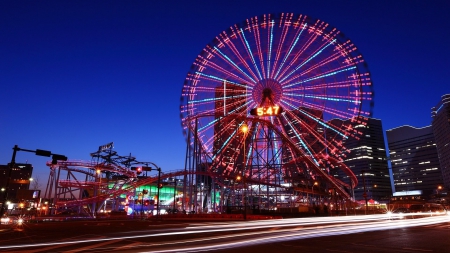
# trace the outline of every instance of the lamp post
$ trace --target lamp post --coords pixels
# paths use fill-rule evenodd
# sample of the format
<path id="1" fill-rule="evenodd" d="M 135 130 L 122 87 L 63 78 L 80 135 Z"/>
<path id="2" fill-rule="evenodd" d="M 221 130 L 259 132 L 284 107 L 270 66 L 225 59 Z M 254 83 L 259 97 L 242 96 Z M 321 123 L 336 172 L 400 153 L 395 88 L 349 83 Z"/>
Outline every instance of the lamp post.
<path id="1" fill-rule="evenodd" d="M 319 182 L 315 181 L 312 186 L 312 195 L 311 195 L 313 199 L 314 195 L 313 197 L 314 191 L 314 186 L 318 185 L 318 183 Z"/>
<path id="2" fill-rule="evenodd" d="M 49 151 L 37 149 L 35 150 L 23 149 L 18 147 L 16 144 L 13 148 L 13 152 L 11 161 L 9 165 L 8 177 L 7 178 L 6 184 L 4 188 L 5 189 L 4 191 L 2 205 L 0 211 L 0 217 L 2 217 L 4 213 L 5 208 L 5 204 L 7 200 L 9 191 L 9 183 L 10 185 L 12 171 L 15 166 L 15 160 L 17 151 L 22 151 L 29 152 L 37 154 L 36 155 L 49 157 L 52 156 L 52 164 L 57 164 L 57 161 L 60 160 L 66 161 L 67 157 L 63 155 L 53 154 Z"/>
<path id="3" fill-rule="evenodd" d="M 242 195 L 243 211 L 243 219 L 246 220 L 246 205 L 245 200 L 246 184 L 245 174 L 246 164 L 246 140 L 248 129 L 248 127 L 246 123 L 245 123 L 241 125 L 241 130 L 244 135 L 243 148 L 243 166 L 242 171 L 243 189 Z"/>

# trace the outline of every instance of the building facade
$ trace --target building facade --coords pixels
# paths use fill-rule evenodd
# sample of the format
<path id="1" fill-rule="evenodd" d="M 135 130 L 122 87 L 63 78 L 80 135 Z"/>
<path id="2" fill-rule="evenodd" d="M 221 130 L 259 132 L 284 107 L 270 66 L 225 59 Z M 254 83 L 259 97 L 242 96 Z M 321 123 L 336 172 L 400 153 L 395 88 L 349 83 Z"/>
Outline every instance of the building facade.
<path id="1" fill-rule="evenodd" d="M 442 174 L 444 186 L 447 192 L 450 188 L 450 94 L 445 94 L 447 95 L 443 95 L 437 106 L 432 108 L 432 124 L 433 132 L 436 143 L 439 159 L 441 172 Z"/>
<path id="2" fill-rule="evenodd" d="M 417 128 L 410 126 L 403 126 L 387 130 L 386 133 L 388 143 L 395 190 L 396 194 L 407 195 L 420 195 L 426 199 L 436 192 L 437 187 L 442 184 L 442 177 L 436 145 L 432 127 L 430 126 L 421 128 Z"/>
<path id="3" fill-rule="evenodd" d="M 345 147 L 351 151 L 344 159 L 344 162 L 352 171 L 356 176 L 358 180 L 358 184 L 354 189 L 350 189 L 354 195 L 355 200 L 364 200 L 365 196 L 369 199 L 380 201 L 387 201 L 392 195 L 392 190 L 384 138 L 382 126 L 382 121 L 378 119 L 369 118 L 366 125 L 359 125 L 355 126 L 362 134 L 359 139 L 351 137 L 344 142 Z M 338 175 L 344 182 L 348 182 L 348 176 L 341 173 Z"/>
<path id="4" fill-rule="evenodd" d="M 245 87 L 229 83 L 224 80 L 223 84 L 215 88 L 215 104 L 214 115 L 215 119 L 214 130 L 214 140 L 213 153 L 220 162 L 217 169 L 227 175 L 233 174 L 235 168 L 242 168 L 243 162 L 243 155 L 240 151 L 242 137 L 243 133 L 239 130 L 240 126 L 234 117 L 226 117 L 230 115 L 245 115 L 247 111 L 246 96 L 247 92 Z"/>
<path id="5" fill-rule="evenodd" d="M 9 169 L 10 171 L 9 165 L 0 165 L 0 187 L 2 190 L 0 196 L 0 201 L 3 201 L 7 192 L 7 201 L 16 202 L 21 200 L 18 197 L 18 192 L 21 190 L 28 190 L 30 185 L 30 180 L 32 173 L 34 167 L 30 164 L 15 164 L 15 165 L 11 172 L 11 176 L 9 179 Z M 10 180 L 8 187 L 6 187 L 8 179 Z"/>

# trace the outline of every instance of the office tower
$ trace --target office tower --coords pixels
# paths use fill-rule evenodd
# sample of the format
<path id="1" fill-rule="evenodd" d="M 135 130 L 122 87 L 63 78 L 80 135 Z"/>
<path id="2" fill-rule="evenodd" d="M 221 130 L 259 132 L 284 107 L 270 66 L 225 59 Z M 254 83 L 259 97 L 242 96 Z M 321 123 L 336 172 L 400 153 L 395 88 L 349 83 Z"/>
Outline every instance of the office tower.
<path id="1" fill-rule="evenodd" d="M 442 176 L 444 185 L 447 191 L 450 189 L 450 94 L 445 94 L 447 95 L 443 95 L 437 106 L 432 108 L 432 124 L 433 132 L 437 148 Z"/>
<path id="2" fill-rule="evenodd" d="M 247 111 L 246 98 L 246 88 L 224 81 L 223 84 L 215 88 L 215 106 L 214 115 L 215 119 L 214 130 L 214 142 L 213 151 L 215 158 L 220 160 L 219 166 L 219 170 L 224 170 L 223 172 L 228 175 L 231 173 L 234 168 L 242 165 L 243 155 L 239 152 L 240 142 L 241 138 L 238 137 L 243 134 L 239 130 L 239 123 L 234 116 L 240 115 L 245 116 Z"/>
<path id="3" fill-rule="evenodd" d="M 356 176 L 358 180 L 358 185 L 353 190 L 355 200 L 364 200 L 364 191 L 368 199 L 373 199 L 377 201 L 387 201 L 392 194 L 392 190 L 386 153 L 384 136 L 382 127 L 382 123 L 380 119 L 369 118 L 366 125 L 356 125 L 355 128 L 363 134 L 358 139 L 350 137 L 343 144 L 351 152 L 344 158 L 344 163 L 349 167 Z M 349 183 L 348 176 L 338 172 L 338 176 L 343 181 Z"/>
<path id="4" fill-rule="evenodd" d="M 438 185 L 442 184 L 442 178 L 436 146 L 432 128 L 430 125 L 422 128 L 417 128 L 410 126 L 402 126 L 396 128 L 387 130 L 386 132 L 388 143 L 392 170 L 395 190 L 396 194 L 409 195 L 422 195 L 423 198 L 427 198 L 434 193 Z"/>
<path id="5" fill-rule="evenodd" d="M 34 167 L 30 164 L 17 164 L 17 162 L 11 172 L 11 176 L 9 179 L 9 169 L 10 171 L 9 165 L 0 165 L 0 187 L 2 190 L 0 193 L 0 201 L 4 201 L 5 191 L 9 191 L 7 193 L 7 201 L 15 202 L 20 201 L 17 197 L 17 193 L 21 190 L 28 190 L 30 185 L 30 180 L 32 173 Z M 10 180 L 8 187 L 7 189 L 6 186 L 8 179 Z"/>
<path id="6" fill-rule="evenodd" d="M 313 136 L 312 132 L 315 132 L 323 134 L 323 126 L 318 123 L 319 120 L 323 121 L 323 111 L 305 107 L 299 107 L 284 116 L 290 120 L 283 125 L 283 131 L 306 156 L 309 152 L 318 153 L 322 151 L 323 147 L 319 142 L 317 137 Z M 283 165 L 285 169 L 286 177 L 297 178 L 302 181 L 311 180 L 308 175 L 302 174 L 298 169 L 300 164 L 293 162 L 296 158 L 289 149 L 287 149 L 283 154 Z M 306 172 L 305 168 L 302 173 Z M 313 120 L 313 118 L 318 120 L 318 121 Z"/>

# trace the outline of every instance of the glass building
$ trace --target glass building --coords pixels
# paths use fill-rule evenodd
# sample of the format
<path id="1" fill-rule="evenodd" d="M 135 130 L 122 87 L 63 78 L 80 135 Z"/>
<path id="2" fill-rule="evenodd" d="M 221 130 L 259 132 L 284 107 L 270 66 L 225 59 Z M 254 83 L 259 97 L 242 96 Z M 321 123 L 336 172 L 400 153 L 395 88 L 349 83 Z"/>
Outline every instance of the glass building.
<path id="1" fill-rule="evenodd" d="M 420 195 L 426 198 L 435 193 L 438 185 L 442 184 L 442 177 L 436 145 L 432 127 L 428 126 L 421 128 L 417 128 L 407 125 L 387 130 L 386 132 L 389 149 L 395 190 L 396 194 L 409 195 Z"/>
<path id="2" fill-rule="evenodd" d="M 439 159 L 443 180 L 446 190 L 450 189 L 450 94 L 445 94 L 447 95 L 443 95 L 437 106 L 432 108 L 432 127 L 434 136 L 436 143 Z"/>
<path id="3" fill-rule="evenodd" d="M 366 195 L 367 199 L 372 199 L 378 201 L 388 201 L 392 194 L 392 190 L 386 151 L 385 147 L 385 143 L 381 120 L 372 118 L 369 118 L 366 125 L 358 125 L 354 127 L 363 134 L 357 138 L 350 138 L 346 140 L 344 144 L 350 152 L 344 159 L 344 163 L 349 167 L 356 176 L 358 180 L 358 185 L 352 191 L 356 200 L 364 200 L 364 192 Z M 349 181 L 347 176 L 339 172 L 339 177 L 345 182 Z"/>

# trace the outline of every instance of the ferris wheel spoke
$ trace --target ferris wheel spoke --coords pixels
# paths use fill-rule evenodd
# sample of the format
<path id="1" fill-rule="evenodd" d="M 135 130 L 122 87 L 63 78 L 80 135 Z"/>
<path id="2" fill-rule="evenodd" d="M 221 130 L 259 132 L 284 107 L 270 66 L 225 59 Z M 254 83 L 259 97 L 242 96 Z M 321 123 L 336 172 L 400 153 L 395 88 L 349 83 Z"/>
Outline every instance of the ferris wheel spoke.
<path id="1" fill-rule="evenodd" d="M 271 70 L 271 60 L 272 56 L 273 40 L 273 31 L 275 23 L 275 21 L 269 17 L 271 16 L 269 14 L 268 21 L 268 27 L 267 32 L 268 30 L 268 40 L 267 45 L 268 43 L 267 58 L 267 74 L 266 78 L 269 78 Z"/>
<path id="2" fill-rule="evenodd" d="M 309 138 L 305 138 L 305 142 L 307 142 L 310 147 L 314 146 L 313 150 L 315 154 L 320 153 L 327 149 L 338 150 L 339 143 L 335 138 L 329 139 L 329 133 L 327 139 L 323 138 L 321 133 L 320 133 L 315 129 L 310 124 L 306 123 L 306 117 L 301 118 L 297 115 L 290 111 L 288 113 L 291 118 L 297 120 L 300 124 L 300 129 L 304 130 L 301 132 L 307 132 L 313 139 Z M 347 139 L 347 136 L 343 134 L 338 130 L 325 123 L 318 119 L 310 115 L 307 112 L 300 110 L 297 111 L 303 115 L 301 116 L 308 116 L 312 119 L 317 123 L 322 126 L 327 130 L 332 130 L 342 136 L 338 139 Z M 332 152 L 337 156 L 340 152 Z"/>
<path id="3" fill-rule="evenodd" d="M 230 142 L 230 140 L 236 136 L 239 130 L 239 129 L 244 122 L 240 122 L 238 127 L 236 129 L 232 130 L 232 132 L 229 136 L 223 143 L 219 148 L 216 153 L 215 155 L 214 153 L 213 159 L 214 159 L 216 155 L 222 151 Z"/>
<path id="4" fill-rule="evenodd" d="M 275 76 L 274 79 L 277 79 L 279 74 L 282 69 L 288 58 L 291 54 L 296 45 L 299 40 L 301 35 L 306 28 L 307 25 L 305 23 L 302 28 L 297 31 L 295 38 L 292 42 L 288 51 L 285 55 L 285 56 L 282 62 L 279 67 Z M 288 69 L 289 68 L 284 68 L 286 69 L 282 72 L 285 73 Z"/>
<path id="5" fill-rule="evenodd" d="M 195 100 L 191 100 L 187 103 L 192 104 L 201 104 L 213 102 L 219 100 L 227 99 L 236 98 L 243 98 L 248 96 L 245 94 L 241 95 L 233 96 L 222 97 L 210 98 L 206 98 Z"/>
<path id="6" fill-rule="evenodd" d="M 312 158 L 317 165 L 318 165 L 318 161 L 315 158 L 310 147 L 307 144 L 301 136 L 301 135 L 293 125 L 291 121 L 285 116 L 287 115 L 282 115 L 286 121 L 293 133 L 297 140 L 297 142 L 296 144 L 301 146 L 305 152 L 306 153 Z"/>
<path id="7" fill-rule="evenodd" d="M 279 146 L 279 143 L 277 141 L 274 141 L 274 149 L 276 154 L 279 150 L 281 150 Z M 277 116 L 274 120 L 274 117 L 271 117 L 270 120 L 272 124 L 273 125 L 274 125 L 274 121 L 277 120 L 279 124 L 280 122 L 281 124 L 281 122 Z M 270 137 L 275 140 L 276 136 L 274 132 L 274 131 L 271 132 L 272 136 Z M 277 161 L 278 162 L 282 163 L 281 162 L 278 156 Z"/>
<path id="8" fill-rule="evenodd" d="M 253 78 L 258 80 L 258 78 L 253 71 L 248 63 L 237 48 L 236 46 L 228 36 L 224 35 L 222 35 L 223 43 L 229 47 L 234 56 L 238 58 L 240 63 L 244 66 Z M 232 37 L 237 37 L 236 34 L 239 34 L 239 30 L 237 33 L 232 27 L 233 34 Z M 222 68 L 214 63 L 213 62 L 215 68 Z M 232 74 L 233 76 L 232 72 L 228 71 L 223 71 L 225 72 L 229 72 L 231 76 Z M 245 80 L 245 83 L 248 83 L 248 80 Z M 249 82 L 254 84 L 254 79 L 253 82 Z"/>
<path id="9" fill-rule="evenodd" d="M 346 61 L 345 65 L 341 63 L 340 63 L 342 56 L 340 53 L 335 53 L 328 57 L 317 63 L 310 66 L 306 69 L 302 71 L 298 74 L 287 80 L 285 81 L 288 83 L 297 78 L 307 75 L 313 71 L 316 71 L 321 68 L 328 68 L 327 64 L 328 65 L 332 66 L 338 64 L 342 67 L 348 66 L 352 66 L 354 65 Z"/>
<path id="10" fill-rule="evenodd" d="M 286 36 L 287 36 L 289 29 L 290 25 L 286 25 L 286 20 L 289 17 L 285 17 L 282 13 L 282 16 L 279 22 L 279 25 L 282 25 L 284 23 L 285 25 L 282 26 L 282 31 L 281 31 L 277 45 L 278 45 L 275 56 L 272 70 L 270 74 L 270 78 L 273 79 L 274 79 L 275 71 L 278 63 L 279 63 L 283 49 L 285 45 Z"/>
<path id="11" fill-rule="evenodd" d="M 291 87 L 283 89 L 283 91 L 288 92 L 295 92 L 293 93 L 303 92 L 307 90 L 318 91 L 331 88 L 336 89 L 343 89 L 347 90 L 352 87 L 357 87 L 357 84 L 355 84 L 356 80 L 346 80 L 342 81 L 338 81 L 322 82 L 318 84 L 308 85 L 310 86 Z M 358 96 L 360 95 L 356 93 L 352 95 Z"/>
<path id="12" fill-rule="evenodd" d="M 248 85 L 248 80 L 244 77 L 239 76 L 236 74 L 221 67 L 214 63 L 210 63 L 208 66 L 212 69 L 216 70 L 217 71 L 213 74 L 207 74 L 199 71 L 195 72 L 195 77 L 193 77 L 199 80 L 216 81 L 221 83 L 222 82 L 226 81 L 242 87 L 251 88 L 251 85 Z M 219 76 L 221 76 L 225 76 L 226 78 L 222 77 Z M 217 76 L 219 74 L 221 75 Z"/>
<path id="13" fill-rule="evenodd" d="M 250 19 L 251 21 L 251 26 L 254 32 L 253 33 L 255 42 L 257 49 L 257 54 L 259 59 L 259 63 L 261 70 L 262 74 L 261 72 L 262 78 L 260 75 L 260 79 L 266 78 L 267 75 L 266 74 L 264 63 L 264 56 L 263 56 L 260 33 L 258 22 L 258 18 L 256 17 Z"/>
<path id="14" fill-rule="evenodd" d="M 259 79 L 257 78 L 254 79 L 260 80 L 262 79 L 262 78 L 261 74 L 258 68 L 255 60 L 253 56 L 252 51 L 248 42 L 245 36 L 245 34 L 242 28 L 240 28 L 240 33 L 238 33 L 240 37 L 243 44 L 245 45 L 247 53 L 250 57 L 254 67 L 257 73 L 258 73 Z M 247 29 L 251 29 L 250 27 Z"/>
<path id="15" fill-rule="evenodd" d="M 331 131 L 336 133 L 342 137 L 344 139 L 348 139 L 348 136 L 346 135 L 338 129 L 333 127 L 332 126 L 332 125 L 328 123 L 323 121 L 323 120 L 313 116 L 305 111 L 301 109 L 297 109 L 297 111 L 301 112 L 303 115 L 309 118 L 322 126 L 326 129 L 331 130 Z"/>
<path id="16" fill-rule="evenodd" d="M 327 48 L 335 42 L 335 40 L 330 40 L 332 41 L 327 40 L 316 48 L 311 48 L 315 46 L 317 47 L 318 46 L 313 44 L 319 36 L 316 34 L 315 36 L 311 36 L 305 44 L 298 51 L 293 58 L 289 65 L 288 64 L 289 67 L 284 70 L 278 79 L 282 82 L 283 82 L 292 75 L 297 72 L 302 67 L 312 60 L 317 57 Z M 296 66 L 293 70 L 292 70 L 285 76 L 284 76 L 287 71 L 290 70 L 289 66 Z M 301 62 L 300 62 L 298 66 L 297 66 L 297 62 L 300 57 L 303 56 L 302 58 L 306 58 Z M 310 50 L 308 51 L 313 51 L 314 52 L 306 54 L 306 51 Z"/>
<path id="17" fill-rule="evenodd" d="M 231 66 L 236 70 L 242 74 L 247 78 L 248 78 L 247 82 L 257 83 L 256 82 L 254 78 L 253 78 L 237 65 L 237 63 L 235 62 L 224 53 L 217 47 L 214 47 L 213 51 L 212 51 L 214 55 L 218 56 L 220 58 L 225 62 Z M 250 73 L 254 75 L 249 67 L 247 69 Z M 216 52 L 218 53 L 215 53 Z"/>
<path id="18" fill-rule="evenodd" d="M 334 69 L 324 73 L 324 74 L 317 75 L 303 80 L 301 81 L 289 84 L 290 85 L 283 86 L 283 88 L 288 88 L 296 85 L 301 84 L 307 83 L 318 79 L 322 79 L 327 77 L 334 76 L 342 72 L 344 72 L 354 70 L 356 69 L 356 66 L 353 66 L 344 68 L 343 67 Z"/>
<path id="19" fill-rule="evenodd" d="M 243 112 L 243 108 L 244 110 L 251 102 L 252 101 L 247 101 L 246 103 L 242 105 L 237 107 L 233 110 L 228 112 L 228 114 L 221 116 L 215 116 L 215 119 L 210 121 L 204 126 L 201 127 L 197 130 L 200 131 L 206 130 L 210 127 L 211 127 L 216 123 L 221 120 L 225 118 L 224 117 L 231 114 L 231 115 L 236 114 L 245 114 L 245 112 Z M 223 107 L 219 107 L 213 112 L 220 111 L 221 111 Z"/>
<path id="20" fill-rule="evenodd" d="M 245 51 L 250 59 L 254 69 L 257 73 L 257 77 L 256 75 L 245 59 L 240 53 L 240 52 L 237 48 L 236 44 L 232 42 L 232 40 L 226 38 L 225 43 L 230 46 L 231 50 L 238 59 L 244 64 L 255 80 L 260 80 L 264 78 L 264 66 L 262 63 L 263 57 L 262 59 L 261 42 L 259 36 L 259 27 L 252 25 L 251 21 L 247 21 L 246 28 L 238 28 L 237 26 L 231 27 L 232 33 L 231 37 L 238 37 L 240 40 L 240 44 L 242 44 L 245 49 Z M 260 63 L 261 72 L 260 70 L 256 61 L 254 57 L 251 45 L 248 38 L 244 35 L 246 30 L 249 31 L 253 31 L 254 37 L 254 43 L 256 44 L 257 52 L 259 47 L 259 53 Z M 262 70 L 263 74 L 261 74 Z"/>
<path id="21" fill-rule="evenodd" d="M 291 93 L 287 93 L 285 94 L 291 96 L 295 97 L 299 97 L 309 99 L 315 99 L 327 101 L 340 102 L 350 103 L 359 104 L 361 103 L 360 99 L 356 98 L 351 99 L 353 100 L 348 99 L 350 98 L 349 96 L 329 95 L 316 95 L 312 93 L 308 94 L 299 94 Z"/>
<path id="22" fill-rule="evenodd" d="M 336 117 L 339 118 L 348 119 L 354 117 L 355 115 L 353 112 L 345 111 L 342 110 L 338 108 L 338 109 L 333 108 L 329 106 L 320 105 L 311 103 L 304 101 L 303 104 L 305 107 L 319 109 L 317 110 L 321 110 L 325 113 L 323 114 L 329 114 L 331 118 L 332 117 Z"/>

